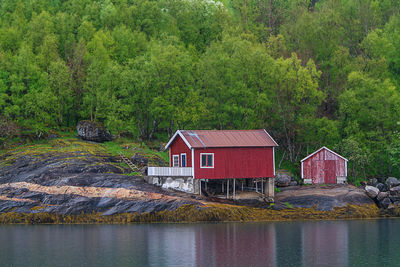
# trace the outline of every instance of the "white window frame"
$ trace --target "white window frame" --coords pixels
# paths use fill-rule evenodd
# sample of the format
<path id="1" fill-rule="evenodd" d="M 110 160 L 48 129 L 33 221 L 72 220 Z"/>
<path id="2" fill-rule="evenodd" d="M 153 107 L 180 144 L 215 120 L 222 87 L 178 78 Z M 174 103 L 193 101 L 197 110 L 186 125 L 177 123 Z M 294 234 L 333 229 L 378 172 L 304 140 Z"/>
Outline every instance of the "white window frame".
<path id="1" fill-rule="evenodd" d="M 180 155 L 181 167 L 187 167 L 187 157 L 186 153 L 181 153 Z M 183 162 L 182 158 L 183 154 L 185 157 L 185 166 L 182 166 L 182 162 Z"/>
<path id="2" fill-rule="evenodd" d="M 173 155 L 172 158 L 172 167 L 179 167 L 179 161 L 180 163 L 179 156 L 180 158 L 179 154 L 177 155 Z M 175 158 L 177 158 L 177 165 L 175 165 Z"/>
<path id="3" fill-rule="evenodd" d="M 200 168 L 214 168 L 214 153 L 200 153 Z M 202 166 L 202 156 L 205 155 L 212 155 L 212 166 Z"/>

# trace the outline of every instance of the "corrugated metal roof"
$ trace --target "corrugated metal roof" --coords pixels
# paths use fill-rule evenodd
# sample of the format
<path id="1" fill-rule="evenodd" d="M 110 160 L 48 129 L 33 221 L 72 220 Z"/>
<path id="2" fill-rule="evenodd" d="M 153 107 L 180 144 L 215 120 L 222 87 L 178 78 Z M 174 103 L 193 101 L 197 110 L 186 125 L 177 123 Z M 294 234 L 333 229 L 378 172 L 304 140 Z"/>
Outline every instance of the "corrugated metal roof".
<path id="1" fill-rule="evenodd" d="M 301 160 L 300 162 L 302 162 L 306 160 L 314 155 L 320 151 L 324 149 L 325 149 L 339 157 L 345 160 L 346 161 L 347 161 L 349 160 L 335 152 L 324 146 L 322 147 L 306 157 Z"/>
<path id="2" fill-rule="evenodd" d="M 168 143 L 165 148 L 168 148 L 177 135 L 179 134 L 188 146 L 190 148 L 222 147 L 266 147 L 279 146 L 264 129 L 259 129 L 257 130 L 178 130 Z"/>

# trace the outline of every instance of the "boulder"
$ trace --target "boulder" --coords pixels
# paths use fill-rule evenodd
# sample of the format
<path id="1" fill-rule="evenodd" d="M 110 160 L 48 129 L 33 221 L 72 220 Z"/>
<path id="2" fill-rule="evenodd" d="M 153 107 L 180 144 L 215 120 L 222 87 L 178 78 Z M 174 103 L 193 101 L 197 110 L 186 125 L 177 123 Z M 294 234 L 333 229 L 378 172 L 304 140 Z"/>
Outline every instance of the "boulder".
<path id="1" fill-rule="evenodd" d="M 389 192 L 390 196 L 397 197 L 399 197 L 400 199 L 400 186 L 396 186 L 396 187 L 391 188 Z"/>
<path id="2" fill-rule="evenodd" d="M 275 185 L 278 187 L 285 187 L 289 186 L 291 182 L 291 178 L 292 178 L 288 173 L 284 173 L 278 172 L 275 177 Z"/>
<path id="3" fill-rule="evenodd" d="M 393 177 L 389 177 L 388 179 L 387 177 L 386 184 L 389 187 L 387 188 L 395 187 L 400 185 L 400 181 L 397 178 Z"/>
<path id="4" fill-rule="evenodd" d="M 295 180 L 292 180 L 289 185 L 292 186 L 297 186 L 298 184 L 299 183 Z"/>
<path id="5" fill-rule="evenodd" d="M 389 193 L 387 192 L 379 192 L 379 193 L 376 198 L 377 198 L 378 201 L 384 200 L 383 199 L 388 197 L 389 195 Z"/>
<path id="6" fill-rule="evenodd" d="M 148 164 L 149 161 L 148 158 L 147 158 L 143 156 L 138 153 L 135 153 L 131 158 L 132 163 L 136 165 L 144 166 Z"/>
<path id="7" fill-rule="evenodd" d="M 378 183 L 378 180 L 375 178 L 371 178 L 370 180 L 369 178 L 368 185 L 376 187 Z"/>
<path id="8" fill-rule="evenodd" d="M 373 198 L 377 197 L 377 196 L 379 193 L 379 189 L 373 186 L 368 186 L 368 184 L 365 188 L 366 192 L 369 197 Z"/>
<path id="9" fill-rule="evenodd" d="M 386 209 L 392 204 L 391 200 L 388 198 L 384 198 L 380 203 L 383 208 Z"/>
<path id="10" fill-rule="evenodd" d="M 387 186 L 385 184 L 379 183 L 375 186 L 382 192 L 384 192 L 388 191 L 387 188 Z"/>
<path id="11" fill-rule="evenodd" d="M 98 122 L 88 121 L 89 120 L 84 120 L 79 122 L 76 128 L 77 130 L 78 135 L 81 139 L 90 141 L 99 142 L 111 141 L 112 140 L 112 136 L 108 130 L 104 127 L 104 125 Z"/>

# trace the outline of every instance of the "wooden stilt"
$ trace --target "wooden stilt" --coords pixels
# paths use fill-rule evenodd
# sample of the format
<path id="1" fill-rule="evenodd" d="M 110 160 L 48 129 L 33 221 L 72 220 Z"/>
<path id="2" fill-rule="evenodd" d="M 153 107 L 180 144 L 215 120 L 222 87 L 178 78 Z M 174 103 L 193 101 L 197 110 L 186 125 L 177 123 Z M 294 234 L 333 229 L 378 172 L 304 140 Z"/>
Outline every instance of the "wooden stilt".
<path id="1" fill-rule="evenodd" d="M 241 190 L 242 192 L 244 188 L 243 185 L 244 184 L 242 180 L 241 183 Z"/>
<path id="2" fill-rule="evenodd" d="M 227 199 L 229 199 L 229 178 L 227 181 Z"/>
<path id="3" fill-rule="evenodd" d="M 261 181 L 261 193 L 264 194 L 264 178 L 262 178 Z"/>
<path id="4" fill-rule="evenodd" d="M 222 193 L 224 193 L 224 181 L 222 181 Z"/>
<path id="5" fill-rule="evenodd" d="M 201 179 L 199 179 L 199 194 L 201 197 L 201 187 L 202 183 L 201 185 Z"/>
<path id="6" fill-rule="evenodd" d="M 257 181 L 255 182 L 256 188 L 256 192 L 258 192 L 258 182 Z"/>
<path id="7" fill-rule="evenodd" d="M 207 191 L 207 181 L 205 181 L 205 191 Z"/>
<path id="8" fill-rule="evenodd" d="M 233 199 L 237 198 L 236 197 L 236 193 L 235 184 L 236 179 L 233 179 Z"/>

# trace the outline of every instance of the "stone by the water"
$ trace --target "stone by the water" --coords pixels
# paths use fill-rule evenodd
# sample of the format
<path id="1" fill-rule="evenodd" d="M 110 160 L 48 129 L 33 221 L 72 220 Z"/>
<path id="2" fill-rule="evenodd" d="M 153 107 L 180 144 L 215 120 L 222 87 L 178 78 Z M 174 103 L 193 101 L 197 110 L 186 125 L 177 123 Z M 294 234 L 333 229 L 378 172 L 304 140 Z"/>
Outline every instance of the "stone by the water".
<path id="1" fill-rule="evenodd" d="M 398 186 L 400 185 L 400 181 L 397 178 L 393 177 L 389 177 L 388 179 L 387 177 L 386 184 L 389 188 Z"/>
<path id="2" fill-rule="evenodd" d="M 387 186 L 386 185 L 382 183 L 379 183 L 375 186 L 380 190 L 378 191 L 385 192 L 387 191 Z"/>
<path id="3" fill-rule="evenodd" d="M 378 201 L 380 201 L 389 196 L 389 193 L 387 192 L 379 192 L 379 193 L 376 198 L 377 198 Z"/>
<path id="4" fill-rule="evenodd" d="M 373 186 L 368 186 L 368 184 L 365 188 L 366 192 L 369 197 L 373 198 L 377 197 L 377 196 L 379 193 L 379 189 Z"/>

